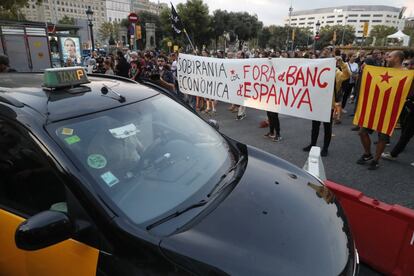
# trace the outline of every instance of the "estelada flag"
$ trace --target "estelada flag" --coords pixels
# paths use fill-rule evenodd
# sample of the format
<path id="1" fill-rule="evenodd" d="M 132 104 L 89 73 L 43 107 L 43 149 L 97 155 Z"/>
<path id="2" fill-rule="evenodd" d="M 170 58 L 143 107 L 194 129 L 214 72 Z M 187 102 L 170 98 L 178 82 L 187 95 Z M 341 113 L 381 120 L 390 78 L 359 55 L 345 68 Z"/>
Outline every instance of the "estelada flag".
<path id="1" fill-rule="evenodd" d="M 377 131 L 388 135 L 392 135 L 394 129 L 405 102 L 407 96 L 414 77 L 414 70 L 409 70 L 381 67 L 366 65 L 363 70 L 357 108 L 353 123 L 356 125 Z"/>

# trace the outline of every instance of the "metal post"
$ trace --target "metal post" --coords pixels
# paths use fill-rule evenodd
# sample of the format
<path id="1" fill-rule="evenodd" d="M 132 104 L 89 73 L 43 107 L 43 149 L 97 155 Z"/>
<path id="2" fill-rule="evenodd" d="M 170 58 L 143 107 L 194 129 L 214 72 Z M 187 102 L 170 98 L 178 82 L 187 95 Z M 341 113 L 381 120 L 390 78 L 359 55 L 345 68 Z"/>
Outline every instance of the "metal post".
<path id="1" fill-rule="evenodd" d="M 342 35 L 341 44 L 343 47 L 344 43 L 344 39 L 345 29 L 347 21 L 347 15 L 345 18 L 345 22 L 344 23 Z"/>
<path id="2" fill-rule="evenodd" d="M 93 30 L 93 24 L 91 20 L 89 23 L 90 30 L 91 42 L 92 49 L 91 52 L 92 55 L 92 53 L 95 49 L 94 41 Z"/>
<path id="3" fill-rule="evenodd" d="M 286 47 L 286 51 L 290 50 L 289 49 L 290 36 L 291 28 L 291 19 L 293 8 L 291 3 L 291 6 L 289 8 L 289 22 L 287 36 Z M 293 44 L 293 42 L 291 43 Z M 293 45 L 292 46 L 293 49 Z"/>

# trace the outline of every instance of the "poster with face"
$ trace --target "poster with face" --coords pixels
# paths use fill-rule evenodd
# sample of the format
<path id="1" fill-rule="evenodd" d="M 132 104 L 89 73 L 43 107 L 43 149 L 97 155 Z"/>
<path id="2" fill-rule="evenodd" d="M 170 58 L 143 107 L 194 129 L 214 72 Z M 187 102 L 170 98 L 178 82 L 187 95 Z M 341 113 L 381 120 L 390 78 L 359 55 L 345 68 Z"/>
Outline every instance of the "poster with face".
<path id="1" fill-rule="evenodd" d="M 62 51 L 63 63 L 64 61 L 65 66 L 69 66 L 76 65 L 81 63 L 81 58 L 80 41 L 78 37 L 60 37 L 60 44 Z"/>

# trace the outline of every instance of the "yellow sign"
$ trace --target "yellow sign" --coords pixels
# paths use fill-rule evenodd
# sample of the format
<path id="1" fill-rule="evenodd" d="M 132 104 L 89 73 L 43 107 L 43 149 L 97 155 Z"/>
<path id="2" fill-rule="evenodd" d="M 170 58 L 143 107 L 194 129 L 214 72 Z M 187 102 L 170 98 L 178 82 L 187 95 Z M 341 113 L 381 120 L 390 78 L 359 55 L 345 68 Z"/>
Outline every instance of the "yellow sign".
<path id="1" fill-rule="evenodd" d="M 293 29 L 292 32 L 292 41 L 296 40 L 295 39 L 295 29 Z"/>
<path id="2" fill-rule="evenodd" d="M 334 30 L 333 37 L 332 41 L 333 39 L 333 42 L 336 42 L 337 36 L 336 30 Z"/>
<path id="3" fill-rule="evenodd" d="M 142 39 L 142 30 L 140 25 L 136 25 L 135 31 L 136 35 L 136 39 L 138 40 Z"/>
<path id="4" fill-rule="evenodd" d="M 171 47 L 172 46 L 172 42 L 170 41 L 168 41 L 167 44 L 168 47 Z"/>
<path id="5" fill-rule="evenodd" d="M 414 70 L 406 70 L 373 66 L 366 65 L 363 71 L 357 109 L 353 123 L 356 125 L 377 131 L 388 135 L 392 134 L 404 104 L 414 77 Z"/>
<path id="6" fill-rule="evenodd" d="M 368 30 L 369 24 L 368 22 L 364 22 L 363 29 L 363 36 L 366 37 L 368 36 Z"/>
<path id="7" fill-rule="evenodd" d="M 174 45 L 173 50 L 175 52 L 177 52 L 179 50 L 179 46 L 178 45 Z"/>

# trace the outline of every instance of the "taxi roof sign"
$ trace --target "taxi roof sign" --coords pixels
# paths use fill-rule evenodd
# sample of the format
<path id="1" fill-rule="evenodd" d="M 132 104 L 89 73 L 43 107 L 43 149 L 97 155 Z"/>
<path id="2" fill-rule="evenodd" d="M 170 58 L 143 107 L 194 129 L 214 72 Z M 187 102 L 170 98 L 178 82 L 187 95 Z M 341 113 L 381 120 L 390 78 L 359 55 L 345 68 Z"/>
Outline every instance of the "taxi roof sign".
<path id="1" fill-rule="evenodd" d="M 53 68 L 45 70 L 43 78 L 44 78 L 44 82 L 43 86 L 47 88 L 51 88 L 72 87 L 77 86 L 83 84 L 90 83 L 88 78 L 86 72 L 83 67 L 78 66 L 78 67 Z"/>

